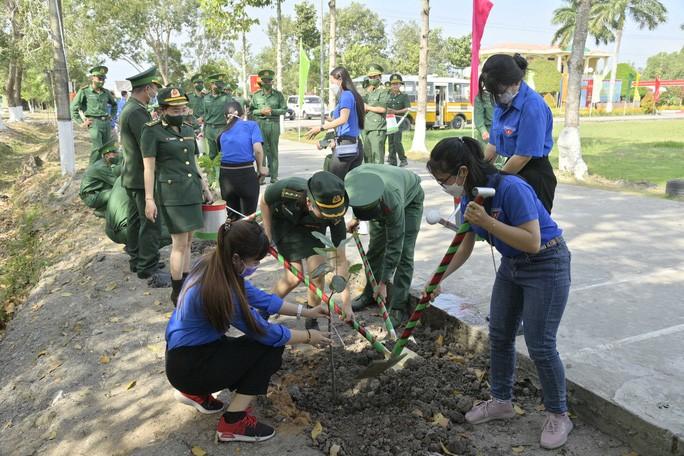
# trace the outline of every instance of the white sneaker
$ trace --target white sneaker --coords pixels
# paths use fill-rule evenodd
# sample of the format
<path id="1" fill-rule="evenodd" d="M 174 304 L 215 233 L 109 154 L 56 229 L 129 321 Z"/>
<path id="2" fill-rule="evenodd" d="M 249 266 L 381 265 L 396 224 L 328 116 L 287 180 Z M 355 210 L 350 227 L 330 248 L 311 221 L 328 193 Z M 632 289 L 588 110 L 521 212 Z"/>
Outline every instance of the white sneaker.
<path id="1" fill-rule="evenodd" d="M 540 441 L 542 448 L 549 449 L 555 449 L 561 447 L 566 443 L 568 435 L 569 435 L 573 428 L 573 424 L 567 414 L 558 414 L 547 412 L 547 417 L 542 430 Z"/>

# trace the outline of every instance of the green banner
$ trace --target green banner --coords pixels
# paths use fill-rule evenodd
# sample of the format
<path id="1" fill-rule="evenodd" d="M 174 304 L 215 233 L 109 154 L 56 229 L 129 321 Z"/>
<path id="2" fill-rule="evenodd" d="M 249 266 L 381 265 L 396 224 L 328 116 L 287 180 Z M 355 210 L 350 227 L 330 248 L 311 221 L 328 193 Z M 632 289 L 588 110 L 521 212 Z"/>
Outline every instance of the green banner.
<path id="1" fill-rule="evenodd" d="M 300 39 L 299 56 L 299 83 L 298 96 L 299 100 L 298 105 L 301 111 L 304 100 L 304 96 L 306 92 L 310 63 L 310 61 L 306 53 L 303 48 L 302 42 Z"/>

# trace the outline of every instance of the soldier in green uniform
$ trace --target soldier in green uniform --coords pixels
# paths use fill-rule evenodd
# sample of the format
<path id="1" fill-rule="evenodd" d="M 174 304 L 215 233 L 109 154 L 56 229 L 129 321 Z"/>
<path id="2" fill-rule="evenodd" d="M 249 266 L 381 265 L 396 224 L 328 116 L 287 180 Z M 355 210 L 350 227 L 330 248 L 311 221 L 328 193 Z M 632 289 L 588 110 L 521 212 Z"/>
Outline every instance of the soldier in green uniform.
<path id="1" fill-rule="evenodd" d="M 225 74 L 215 74 L 206 78 L 211 92 L 204 96 L 203 103 L 203 116 L 200 120 L 204 125 L 204 136 L 208 144 L 209 157 L 213 160 L 218 153 L 218 147 L 216 142 L 220 134 L 226 128 L 225 109 L 226 105 L 234 99 L 230 96 L 225 94 L 224 90 L 225 86 Z"/>
<path id="2" fill-rule="evenodd" d="M 349 223 L 349 230 L 354 229 L 360 220 L 370 220 L 370 239 L 367 254 L 370 265 L 379 286 L 373 291 L 369 283 L 361 295 L 353 301 L 353 310 L 359 310 L 374 302 L 374 297 L 380 294 L 387 298 L 387 284 L 392 284 L 389 300 L 390 316 L 397 327 L 407 319 L 409 308 L 409 294 L 414 264 L 414 250 L 422 215 L 424 194 L 420 184 L 420 177 L 411 171 L 401 168 L 371 164 L 364 164 L 349 172 L 345 178 L 345 187 L 356 218 Z"/>
<path id="3" fill-rule="evenodd" d="M 91 151 L 89 165 L 100 159 L 100 149 L 103 145 L 111 140 L 111 119 L 117 116 L 117 100 L 111 92 L 103 87 L 108 70 L 107 66 L 97 66 L 89 70 L 91 81 L 90 85 L 82 88 L 78 91 L 70 106 L 72 117 L 76 123 L 81 124 L 88 128 L 91 141 Z"/>
<path id="4" fill-rule="evenodd" d="M 201 118 L 203 115 L 204 82 L 201 74 L 196 74 L 191 77 L 191 81 L 193 88 L 193 92 L 187 93 L 188 101 L 188 107 L 191 112 L 192 116 L 196 119 Z"/>
<path id="5" fill-rule="evenodd" d="M 289 177 L 269 186 L 260 201 L 264 229 L 268 237 L 276 246 L 280 253 L 302 271 L 302 262 L 306 261 L 308 271 L 312 272 L 325 261 L 324 257 L 317 254 L 313 249 L 326 247 L 310 233 L 315 231 L 324 234 L 329 227 L 332 241 L 336 246 L 346 238 L 344 218 L 348 205 L 348 201 L 343 181 L 328 171 L 319 171 L 307 180 L 300 177 Z M 281 297 L 286 297 L 299 283 L 298 279 L 286 270 L 274 287 L 273 293 Z M 347 264 L 344 245 L 337 248 L 337 268 L 336 274 L 347 276 Z M 343 310 L 351 317 L 352 313 L 349 293 L 346 288 L 341 294 Z M 320 304 L 320 298 L 309 290 L 308 299 L 309 306 L 314 307 Z M 318 324 L 314 321 L 306 321 L 306 327 L 312 329 Z M 315 283 L 322 288 L 324 278 L 316 278 Z"/>
<path id="6" fill-rule="evenodd" d="M 280 132 L 280 116 L 287 112 L 287 105 L 284 97 L 282 93 L 274 89 L 272 85 L 275 74 L 272 70 L 260 70 L 258 74 L 260 80 L 259 84 L 261 88 L 253 94 L 250 104 L 249 110 L 253 118 L 258 122 L 264 141 L 263 145 L 265 158 L 264 165 L 268 164 L 270 179 L 271 184 L 277 182 L 278 178 L 278 147 Z"/>
<path id="7" fill-rule="evenodd" d="M 121 172 L 121 167 L 119 164 L 118 150 L 113 140 L 100 148 L 101 158 L 87 168 L 81 181 L 79 195 L 83 202 L 89 207 L 95 209 L 95 215 L 99 217 L 104 217 L 105 211 L 114 182 Z"/>
<path id="8" fill-rule="evenodd" d="M 365 98 L 365 112 L 366 110 L 363 142 L 364 146 L 364 155 L 365 163 L 369 163 L 384 164 L 384 151 L 386 132 L 386 118 L 388 95 L 388 91 L 381 85 L 381 78 L 383 71 L 382 66 L 375 64 L 371 64 L 368 73 L 369 83 L 368 92 Z"/>
<path id="9" fill-rule="evenodd" d="M 128 79 L 133 87 L 131 95 L 125 105 L 120 117 L 121 140 L 124 151 L 124 160 L 122 170 L 122 184 L 127 191 L 130 203 L 129 211 L 128 228 L 127 252 L 130 257 L 131 272 L 136 272 L 140 279 L 150 279 L 149 285 L 155 287 L 170 287 L 170 276 L 159 271 L 159 254 L 161 230 L 161 224 L 159 220 L 152 222 L 145 217 L 144 171 L 141 147 L 141 138 L 144 125 L 152 119 L 148 109 L 149 104 L 156 101 L 157 91 L 162 86 L 155 66 Z"/>
<path id="10" fill-rule="evenodd" d="M 401 91 L 401 85 L 403 85 L 403 80 L 400 74 L 395 73 L 390 76 L 390 89 L 387 106 L 387 110 L 388 114 L 393 114 L 397 116 L 397 123 L 407 113 L 410 107 L 410 101 L 407 95 Z M 388 164 L 397 166 L 397 155 L 400 159 L 399 166 L 404 167 L 408 165 L 402 142 L 402 127 L 400 126 L 397 132 L 387 135 L 389 145 L 388 152 Z"/>
<path id="11" fill-rule="evenodd" d="M 214 201 L 207 183 L 200 173 L 195 160 L 197 148 L 194 132 L 191 125 L 183 121 L 187 111 L 188 99 L 182 91 L 175 87 L 167 87 L 159 90 L 158 99 L 160 110 L 160 118 L 145 124 L 142 133 L 141 143 L 144 163 L 145 204 L 145 215 L 153 224 L 161 214 L 171 236 L 172 242 L 169 265 L 172 282 L 171 301 L 175 307 L 185 277 L 190 273 L 191 244 L 193 231 L 203 227 L 202 203 Z"/>

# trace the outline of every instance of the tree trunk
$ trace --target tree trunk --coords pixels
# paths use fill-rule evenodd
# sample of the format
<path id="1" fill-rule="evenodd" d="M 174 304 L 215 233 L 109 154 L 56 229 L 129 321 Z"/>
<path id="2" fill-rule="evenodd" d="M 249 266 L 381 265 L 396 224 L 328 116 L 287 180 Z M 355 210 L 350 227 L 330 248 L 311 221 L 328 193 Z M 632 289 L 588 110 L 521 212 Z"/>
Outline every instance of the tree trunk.
<path id="1" fill-rule="evenodd" d="M 61 16 L 62 9 L 60 0 L 49 0 L 50 30 L 50 35 L 52 43 L 54 63 L 53 79 L 53 87 L 56 107 L 61 170 L 63 174 L 73 175 L 75 171 L 75 156 L 73 130 L 69 104 L 68 73 Z"/>
<path id="2" fill-rule="evenodd" d="M 277 25 L 276 48 L 276 88 L 278 91 L 282 91 L 282 15 L 281 6 L 282 0 L 276 0 L 276 13 Z"/>
<path id="3" fill-rule="evenodd" d="M 571 54 L 568 64 L 569 77 L 564 129 L 560 133 L 558 141 L 559 153 L 559 171 L 573 173 L 576 178 L 581 180 L 587 176 L 587 167 L 581 156 L 581 143 L 579 131 L 579 106 L 581 91 L 581 80 L 584 70 L 584 53 L 588 32 L 588 23 L 592 0 L 580 0 L 579 4 Z"/>
<path id="4" fill-rule="evenodd" d="M 244 94 L 245 100 L 248 96 L 249 92 L 249 83 L 247 79 L 247 46 L 246 31 L 242 30 L 241 34 L 242 42 L 241 75 L 242 80 L 244 89 Z"/>
<path id="5" fill-rule="evenodd" d="M 621 28 L 616 31 L 615 38 L 615 46 L 614 55 L 612 60 L 611 75 L 609 90 L 608 101 L 606 107 L 606 112 L 612 112 L 613 108 L 613 100 L 615 89 L 617 66 L 618 59 L 621 43 L 622 33 L 623 33 Z"/>
<path id="6" fill-rule="evenodd" d="M 417 107 L 417 111 L 414 134 L 411 150 L 413 152 L 427 153 L 427 149 L 425 140 L 426 136 L 427 86 L 428 54 L 429 22 L 429 17 L 430 11 L 429 0 L 422 0 L 421 13 L 422 22 L 421 29 L 419 60 L 419 71 Z"/>
<path id="7" fill-rule="evenodd" d="M 329 21 L 330 19 L 329 28 L 329 71 L 331 71 L 337 66 L 336 61 L 336 0 L 328 0 L 329 12 Z M 331 109 L 335 104 L 335 95 L 331 90 L 329 93 L 328 105 Z M 322 29 L 320 33 L 323 33 Z"/>
<path id="8" fill-rule="evenodd" d="M 9 1 L 7 5 L 11 18 L 11 37 L 12 43 L 9 54 L 8 77 L 5 89 L 7 99 L 9 115 L 8 122 L 21 121 L 24 119 L 22 102 L 21 101 L 21 91 L 23 70 L 22 61 L 22 54 L 16 49 L 22 38 L 20 22 L 20 12 L 18 4 Z"/>

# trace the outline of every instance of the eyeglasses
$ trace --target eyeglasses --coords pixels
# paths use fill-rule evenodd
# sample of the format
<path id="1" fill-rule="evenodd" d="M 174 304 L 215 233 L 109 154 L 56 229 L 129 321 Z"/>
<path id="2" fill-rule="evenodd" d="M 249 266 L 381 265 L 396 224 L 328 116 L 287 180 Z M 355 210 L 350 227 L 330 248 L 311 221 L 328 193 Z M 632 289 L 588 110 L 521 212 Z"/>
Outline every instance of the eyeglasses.
<path id="1" fill-rule="evenodd" d="M 454 176 L 453 174 L 449 174 L 446 178 L 442 179 L 438 179 L 436 176 L 435 179 L 439 184 L 440 186 L 444 188 L 447 186 L 446 182 L 447 182 Z"/>

